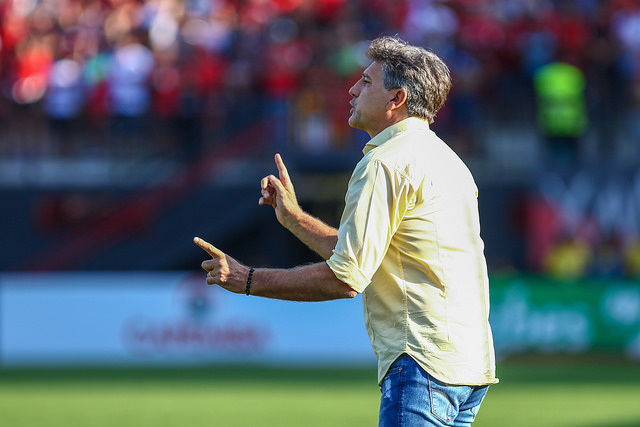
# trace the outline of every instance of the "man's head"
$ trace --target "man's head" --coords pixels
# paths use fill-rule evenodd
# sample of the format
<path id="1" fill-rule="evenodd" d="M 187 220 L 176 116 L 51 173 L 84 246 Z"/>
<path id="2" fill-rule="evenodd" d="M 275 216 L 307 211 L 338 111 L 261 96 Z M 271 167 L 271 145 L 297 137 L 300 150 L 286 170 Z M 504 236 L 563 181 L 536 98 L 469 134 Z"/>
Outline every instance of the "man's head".
<path id="1" fill-rule="evenodd" d="M 451 80 L 449 70 L 442 60 L 432 53 L 420 47 L 412 46 L 397 38 L 391 37 L 381 37 L 372 41 L 366 55 L 374 62 L 365 71 L 362 78 L 351 88 L 350 93 L 354 98 L 351 103 L 355 107 L 349 120 L 350 126 L 367 131 L 372 136 L 388 126 L 407 117 L 418 117 L 433 123 L 435 115 L 444 104 L 451 87 Z"/>

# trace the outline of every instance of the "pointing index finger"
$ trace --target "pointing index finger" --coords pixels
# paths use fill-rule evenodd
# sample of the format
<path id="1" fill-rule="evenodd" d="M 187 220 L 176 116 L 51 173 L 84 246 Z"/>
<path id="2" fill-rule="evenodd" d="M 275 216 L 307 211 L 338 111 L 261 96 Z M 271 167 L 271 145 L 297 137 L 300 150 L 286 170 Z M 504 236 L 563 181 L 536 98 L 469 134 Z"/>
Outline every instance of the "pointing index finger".
<path id="1" fill-rule="evenodd" d="M 280 154 L 279 153 L 275 155 L 275 160 L 279 174 L 280 181 L 281 181 L 286 188 L 290 185 L 290 179 L 288 173 L 288 171 L 284 163 Z"/>
<path id="2" fill-rule="evenodd" d="M 201 248 L 211 256 L 214 258 L 219 258 L 224 256 L 226 254 L 211 244 L 202 239 L 198 237 L 194 237 L 194 239 L 193 240 L 195 244 Z"/>

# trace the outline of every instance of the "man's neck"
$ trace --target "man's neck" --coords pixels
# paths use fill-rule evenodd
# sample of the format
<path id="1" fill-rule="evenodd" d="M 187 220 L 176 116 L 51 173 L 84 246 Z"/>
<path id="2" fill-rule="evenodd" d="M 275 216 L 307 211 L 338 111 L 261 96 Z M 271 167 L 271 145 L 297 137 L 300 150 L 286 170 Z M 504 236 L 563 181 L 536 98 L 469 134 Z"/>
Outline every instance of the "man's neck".
<path id="1" fill-rule="evenodd" d="M 393 114 L 388 117 L 388 120 L 385 121 L 385 124 L 375 129 L 376 130 L 367 131 L 371 139 L 380 133 L 385 129 L 410 117 L 408 114 Z"/>

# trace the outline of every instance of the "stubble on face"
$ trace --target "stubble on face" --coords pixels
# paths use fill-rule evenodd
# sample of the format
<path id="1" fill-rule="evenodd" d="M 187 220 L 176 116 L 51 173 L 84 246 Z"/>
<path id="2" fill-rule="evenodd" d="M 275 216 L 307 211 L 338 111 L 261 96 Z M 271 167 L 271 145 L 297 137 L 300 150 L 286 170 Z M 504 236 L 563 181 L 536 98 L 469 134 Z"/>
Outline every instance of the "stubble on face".
<path id="1" fill-rule="evenodd" d="M 386 117 L 386 106 L 392 92 L 384 88 L 382 67 L 380 63 L 373 62 L 368 68 L 364 70 L 360 79 L 349 91 L 352 97 L 350 103 L 352 107 L 348 121 L 349 126 L 356 129 L 364 130 L 372 137 L 385 127 Z"/>

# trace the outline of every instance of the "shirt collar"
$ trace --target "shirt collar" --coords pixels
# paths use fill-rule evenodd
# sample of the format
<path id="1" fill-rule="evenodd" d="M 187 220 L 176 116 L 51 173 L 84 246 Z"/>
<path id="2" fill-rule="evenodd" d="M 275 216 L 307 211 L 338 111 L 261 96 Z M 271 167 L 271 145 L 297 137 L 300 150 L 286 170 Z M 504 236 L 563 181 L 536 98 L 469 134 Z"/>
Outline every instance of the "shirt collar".
<path id="1" fill-rule="evenodd" d="M 418 129 L 427 130 L 429 129 L 429 125 L 427 121 L 416 117 L 409 117 L 386 128 L 368 142 L 363 149 L 363 154 L 366 154 L 373 149 L 381 145 L 398 134 L 409 130 Z"/>

